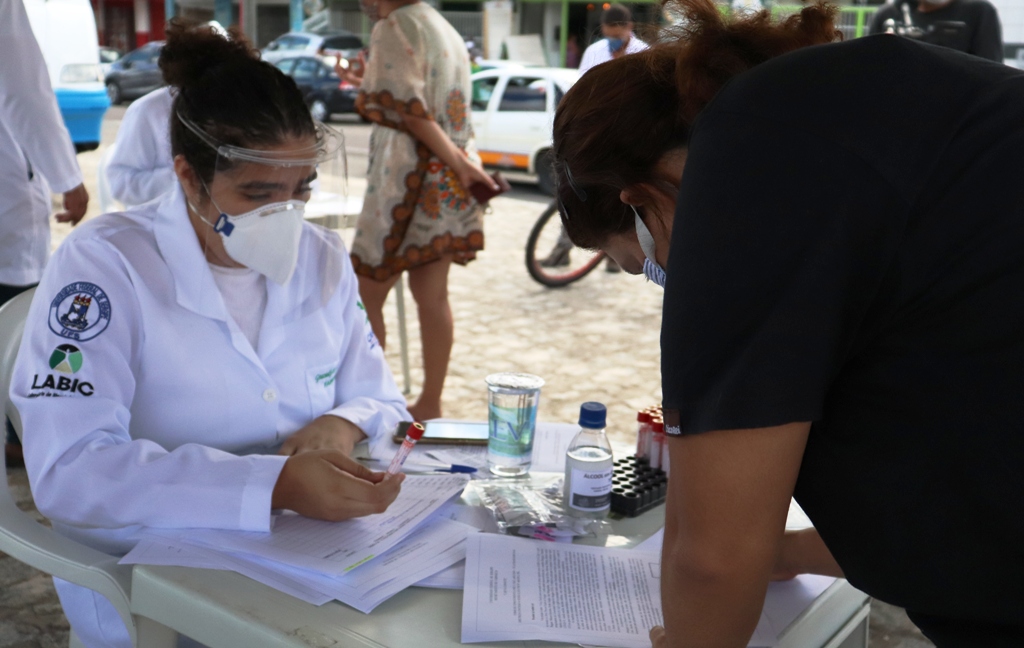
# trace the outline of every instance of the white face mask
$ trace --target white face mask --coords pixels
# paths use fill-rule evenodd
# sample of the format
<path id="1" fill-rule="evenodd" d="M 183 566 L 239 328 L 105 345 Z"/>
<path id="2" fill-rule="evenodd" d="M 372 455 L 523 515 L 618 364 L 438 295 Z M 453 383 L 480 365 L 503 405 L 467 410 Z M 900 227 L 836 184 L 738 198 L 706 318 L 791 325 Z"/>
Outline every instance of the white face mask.
<path id="1" fill-rule="evenodd" d="M 657 263 L 655 255 L 655 242 L 653 236 L 642 220 L 635 207 L 631 205 L 635 215 L 635 225 L 638 241 L 645 255 L 645 260 L 643 266 L 643 272 L 646 278 L 661 287 L 664 288 L 667 279 L 667 275 L 664 269 Z"/>
<path id="2" fill-rule="evenodd" d="M 303 224 L 305 202 L 293 200 L 268 204 L 239 215 L 229 216 L 210 198 L 220 215 L 216 223 L 209 223 L 190 202 L 189 207 L 206 223 L 221 235 L 227 254 L 235 261 L 262 274 L 279 285 L 285 285 L 290 279 L 296 267 Z"/>

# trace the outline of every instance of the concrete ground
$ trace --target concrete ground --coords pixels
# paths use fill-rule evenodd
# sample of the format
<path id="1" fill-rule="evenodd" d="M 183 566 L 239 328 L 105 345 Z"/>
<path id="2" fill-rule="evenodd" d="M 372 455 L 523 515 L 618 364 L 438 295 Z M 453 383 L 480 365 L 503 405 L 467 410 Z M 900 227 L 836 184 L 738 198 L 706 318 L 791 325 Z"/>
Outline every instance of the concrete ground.
<path id="1" fill-rule="evenodd" d="M 486 249 L 469 267 L 452 269 L 450 290 L 456 328 L 455 341 L 444 398 L 445 416 L 481 420 L 486 417 L 486 374 L 508 370 L 535 373 L 546 380 L 538 416 L 545 421 L 575 421 L 581 401 L 596 400 L 608 405 L 610 433 L 622 442 L 631 440 L 637 409 L 660 402 L 659 341 L 662 290 L 640 278 L 598 270 L 566 289 L 547 289 L 532 281 L 524 267 L 524 244 L 530 228 L 549 201 L 532 186 L 524 183 L 506 196 L 494 200 L 485 224 Z M 47 648 L 67 645 L 67 626 L 49 578 L 0 553 L 0 648 Z M 931 645 L 899 609 L 874 601 L 871 618 L 871 645 L 876 648 L 924 648 Z M 354 121 L 339 121 L 336 125 L 346 133 L 352 195 L 359 194 L 364 185 L 369 128 Z M 99 214 L 96 189 L 96 171 L 101 154 L 114 138 L 125 108 L 116 106 L 107 113 L 101 149 L 78 156 L 92 197 L 88 218 Z M 412 360 L 412 398 L 423 378 L 419 368 L 420 344 L 414 304 L 407 296 L 410 356 Z M 397 377 L 401 380 L 394 296 L 386 311 L 389 331 L 387 357 Z M 34 511 L 24 470 L 11 470 L 7 482 L 23 510 Z M 53 225 L 55 247 L 71 228 Z"/>

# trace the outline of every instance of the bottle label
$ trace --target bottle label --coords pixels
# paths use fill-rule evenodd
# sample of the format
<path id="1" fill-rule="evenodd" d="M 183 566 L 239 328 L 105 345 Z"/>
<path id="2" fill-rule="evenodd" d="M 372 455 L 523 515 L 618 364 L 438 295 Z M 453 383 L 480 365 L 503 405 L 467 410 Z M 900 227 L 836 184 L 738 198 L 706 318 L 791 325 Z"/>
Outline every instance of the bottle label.
<path id="1" fill-rule="evenodd" d="M 573 468 L 571 476 L 571 499 L 570 506 L 575 509 L 585 511 L 599 511 L 610 507 L 611 499 L 613 467 L 609 466 L 605 468 L 596 468 L 587 470 Z"/>

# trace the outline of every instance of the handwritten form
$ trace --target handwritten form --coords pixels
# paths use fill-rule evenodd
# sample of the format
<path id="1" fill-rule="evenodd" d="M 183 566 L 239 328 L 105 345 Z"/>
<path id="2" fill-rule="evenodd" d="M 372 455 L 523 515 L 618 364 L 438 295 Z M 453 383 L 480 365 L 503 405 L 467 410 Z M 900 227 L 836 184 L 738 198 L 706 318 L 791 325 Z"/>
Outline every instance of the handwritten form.
<path id="1" fill-rule="evenodd" d="M 650 648 L 649 628 L 662 624 L 659 588 L 660 554 L 650 552 L 545 542 L 491 534 L 476 534 L 467 539 L 466 577 L 463 602 L 462 643 L 492 641 L 538 639 L 630 648 Z"/>
<path id="2" fill-rule="evenodd" d="M 271 533 L 243 532 L 207 529 L 190 531 L 186 542 L 229 551 L 245 553 L 308 570 L 338 576 L 383 553 L 400 542 L 406 535 L 448 501 L 461 493 L 468 481 L 465 475 L 408 475 L 398 497 L 386 512 L 336 523 L 310 519 L 289 512 L 276 517 Z"/>

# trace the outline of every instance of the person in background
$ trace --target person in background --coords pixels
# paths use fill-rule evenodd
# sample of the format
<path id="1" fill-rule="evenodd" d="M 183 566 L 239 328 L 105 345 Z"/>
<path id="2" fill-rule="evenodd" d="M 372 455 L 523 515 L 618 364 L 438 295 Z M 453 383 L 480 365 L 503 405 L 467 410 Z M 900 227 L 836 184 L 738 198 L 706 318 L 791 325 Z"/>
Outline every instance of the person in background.
<path id="1" fill-rule="evenodd" d="M 620 4 L 613 4 L 602 14 L 601 23 L 601 31 L 603 38 L 591 44 L 584 52 L 578 69 L 582 75 L 595 66 L 599 64 L 647 49 L 648 45 L 633 33 L 634 25 L 629 9 Z"/>
<path id="2" fill-rule="evenodd" d="M 351 254 L 370 322 L 382 345 L 386 338 L 383 310 L 385 298 L 404 272 L 408 272 L 410 288 L 417 306 L 423 350 L 424 382 L 419 398 L 408 409 L 416 420 L 428 420 L 442 416 L 441 399 L 453 342 L 454 328 L 447 287 L 451 263 L 468 264 L 483 247 L 482 208 L 468 191 L 475 182 L 496 187 L 481 165 L 475 146 L 469 106 L 471 90 L 469 57 L 462 37 L 435 9 L 418 0 L 381 0 L 364 6 L 371 19 L 377 18 L 355 108 L 372 123 L 368 184 Z"/>
<path id="3" fill-rule="evenodd" d="M 1004 57 L 1001 26 L 996 8 L 986 0 L 898 0 L 897 2 L 880 7 L 872 17 L 869 29 L 869 34 L 880 34 L 886 31 L 885 22 L 890 19 L 899 24 L 904 22 L 903 5 L 907 5 L 914 26 L 927 30 L 941 22 L 964 22 L 965 29 L 938 43 L 969 54 L 1002 63 Z"/>
<path id="4" fill-rule="evenodd" d="M 0 59 L 7 62 L 0 65 L 0 306 L 18 294 L 35 286 L 41 277 L 50 252 L 50 229 L 51 191 L 62 194 L 64 210 L 55 215 L 57 222 L 76 224 L 85 216 L 89 200 L 70 135 L 63 121 L 49 78 L 42 52 L 35 38 L 23 2 L 19 0 L 0 0 Z M 5 461 L 8 466 L 22 465 L 21 445 L 8 424 L 5 428 Z"/>
<path id="5" fill-rule="evenodd" d="M 682 0 L 680 27 L 666 30 L 650 50 L 599 65 L 581 78 L 564 97 L 554 118 L 553 149 L 562 220 L 576 245 L 607 251 L 630 273 L 641 273 L 665 288 L 661 341 L 664 409 L 671 467 L 660 578 L 665 625 L 651 633 L 655 646 L 744 647 L 759 620 L 769 579 L 808 573 L 842 576 L 869 595 L 901 607 L 939 648 L 1024 646 L 1024 515 L 1024 435 L 1024 299 L 1024 74 L 1012 67 L 886 34 L 837 43 L 836 7 L 819 2 L 778 23 L 767 12 L 729 19 L 712 0 Z M 809 531 L 785 534 L 786 517 L 794 496 L 815 526 Z"/>
<path id="6" fill-rule="evenodd" d="M 613 4 L 602 14 L 601 29 L 604 38 L 590 45 L 584 53 L 579 67 L 580 75 L 584 74 L 597 65 L 630 54 L 641 52 L 648 48 L 648 44 L 635 36 L 633 32 L 634 25 L 629 9 L 620 4 Z M 551 253 L 539 263 L 545 267 L 569 265 L 572 246 L 571 242 L 563 231 Z M 605 270 L 611 273 L 620 272 L 620 267 L 610 255 L 605 262 Z"/>
<path id="7" fill-rule="evenodd" d="M 112 196 L 126 207 L 136 206 L 155 199 L 177 186 L 170 146 L 169 127 L 175 88 L 167 84 L 131 103 L 124 115 L 106 169 L 106 173 Z M 215 33 L 229 39 L 229 34 L 217 20 L 204 23 Z"/>
<path id="8" fill-rule="evenodd" d="M 59 533 L 115 556 L 129 551 L 144 528 L 207 528 L 268 532 L 274 509 L 288 509 L 308 517 L 335 521 L 384 511 L 398 495 L 402 481 L 366 469 L 348 456 L 358 441 L 390 434 L 409 414 L 363 312 L 356 278 L 339 235 L 302 219 L 314 177 L 323 182 L 341 165 L 341 136 L 313 121 L 296 83 L 260 57 L 239 32 L 228 41 L 209 29 L 174 19 L 159 61 L 166 81 L 176 88 L 169 127 L 176 185 L 159 199 L 120 213 L 104 214 L 75 230 L 54 253 L 32 302 L 12 378 L 11 397 L 23 424 L 26 467 L 36 505 Z M 55 578 L 56 590 L 76 636 L 89 648 L 129 648 L 129 635 L 111 603 L 91 590 Z"/>
<path id="9" fill-rule="evenodd" d="M 176 182 L 168 128 L 174 96 L 174 89 L 170 86 L 165 86 L 149 93 L 131 104 L 125 112 L 114 147 L 106 168 L 106 172 L 112 196 L 126 207 L 133 207 L 153 200 L 176 187 Z"/>

